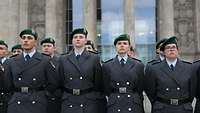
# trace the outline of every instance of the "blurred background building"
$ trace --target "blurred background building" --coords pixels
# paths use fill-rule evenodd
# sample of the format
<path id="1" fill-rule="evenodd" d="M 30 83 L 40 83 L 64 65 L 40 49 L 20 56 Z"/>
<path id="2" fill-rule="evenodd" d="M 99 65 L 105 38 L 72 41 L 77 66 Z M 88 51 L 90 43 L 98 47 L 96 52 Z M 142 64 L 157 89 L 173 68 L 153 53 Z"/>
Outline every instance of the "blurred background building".
<path id="1" fill-rule="evenodd" d="M 41 41 L 44 36 L 50 36 L 55 37 L 59 53 L 68 52 L 72 48 L 71 43 L 70 34 L 73 29 L 79 27 L 85 27 L 89 32 L 88 39 L 92 40 L 100 53 L 102 60 L 107 60 L 115 56 L 115 51 L 113 41 L 116 36 L 122 33 L 128 33 L 131 37 L 131 43 L 137 53 L 137 57 L 145 63 L 155 56 L 155 45 L 156 41 L 175 34 L 178 38 L 179 44 L 181 51 L 181 57 L 190 61 L 199 58 L 200 48 L 200 0 L 0 0 L 0 13 L 1 17 L 0 22 L 0 38 L 6 41 L 10 47 L 18 42 L 18 35 L 22 29 L 29 27 L 30 28 L 34 28 L 38 33 Z"/>

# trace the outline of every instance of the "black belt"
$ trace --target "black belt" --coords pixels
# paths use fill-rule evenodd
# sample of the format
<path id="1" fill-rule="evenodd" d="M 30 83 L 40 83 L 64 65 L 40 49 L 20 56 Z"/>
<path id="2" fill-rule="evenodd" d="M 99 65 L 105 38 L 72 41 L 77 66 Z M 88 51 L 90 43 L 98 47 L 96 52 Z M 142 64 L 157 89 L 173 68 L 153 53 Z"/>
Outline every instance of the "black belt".
<path id="1" fill-rule="evenodd" d="M 80 89 L 73 89 L 65 88 L 64 86 L 63 90 L 68 93 L 75 95 L 80 95 L 88 93 L 94 91 L 94 88 L 90 88 L 82 90 Z"/>
<path id="2" fill-rule="evenodd" d="M 135 91 L 129 88 L 124 87 L 120 87 L 118 88 L 113 88 L 112 91 L 114 93 L 123 93 L 121 94 L 126 93 L 134 93 Z"/>
<path id="3" fill-rule="evenodd" d="M 182 99 L 166 99 L 158 97 L 157 96 L 157 101 L 159 101 L 159 102 L 171 105 L 181 105 L 187 103 L 191 102 L 190 101 L 190 98 Z"/>
<path id="4" fill-rule="evenodd" d="M 27 93 L 37 91 L 42 91 L 46 89 L 43 87 L 32 88 L 28 87 L 21 87 L 19 88 L 14 88 L 15 93 L 16 92 Z"/>

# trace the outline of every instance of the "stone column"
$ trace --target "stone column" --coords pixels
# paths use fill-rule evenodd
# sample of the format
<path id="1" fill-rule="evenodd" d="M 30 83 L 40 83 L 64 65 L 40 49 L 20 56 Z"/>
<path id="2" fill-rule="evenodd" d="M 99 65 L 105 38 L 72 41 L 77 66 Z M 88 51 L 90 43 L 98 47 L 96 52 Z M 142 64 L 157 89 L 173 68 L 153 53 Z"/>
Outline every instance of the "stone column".
<path id="1" fill-rule="evenodd" d="M 19 31 L 18 31 L 20 34 L 21 30 L 22 30 L 27 28 L 28 26 L 28 1 L 30 0 L 19 0 Z"/>
<path id="2" fill-rule="evenodd" d="M 55 38 L 57 49 L 58 52 L 60 53 L 64 52 L 65 45 L 66 45 L 65 41 L 65 37 L 63 35 L 64 29 L 63 31 L 64 25 L 64 19 L 63 15 L 64 17 L 63 11 L 64 13 L 63 2 L 65 1 L 61 0 L 46 0 L 46 10 L 45 15 L 46 13 L 45 18 L 45 32 L 46 30 L 45 36 L 50 36 L 54 38 Z"/>
<path id="3" fill-rule="evenodd" d="M 174 35 L 174 13 L 173 0 L 157 0 L 157 8 L 158 6 L 157 13 L 157 25 L 158 23 L 157 27 L 158 35 L 157 33 L 158 39 L 158 40 Z"/>
<path id="4" fill-rule="evenodd" d="M 124 0 L 124 32 L 130 35 L 131 44 L 133 47 L 134 49 L 135 47 L 135 35 L 134 33 L 135 29 L 135 25 L 134 21 L 135 23 L 134 12 L 134 0 Z"/>
<path id="5" fill-rule="evenodd" d="M 88 31 L 88 39 L 94 42 L 95 46 L 98 46 L 96 45 L 97 41 L 96 43 L 97 33 L 97 1 L 95 0 L 84 0 L 84 7 L 83 9 L 84 13 L 83 11 L 84 19 L 84 23 L 85 27 Z"/>
<path id="6" fill-rule="evenodd" d="M 19 11 L 18 13 L 19 5 L 18 7 L 19 0 L 1 0 L 0 5 L 0 12 L 1 16 L 0 23 L 1 27 L 0 28 L 0 39 L 5 41 L 9 46 L 10 49 L 14 44 L 18 43 L 17 42 L 17 38 L 16 38 L 18 34 L 18 29 L 19 15 L 18 17 Z"/>

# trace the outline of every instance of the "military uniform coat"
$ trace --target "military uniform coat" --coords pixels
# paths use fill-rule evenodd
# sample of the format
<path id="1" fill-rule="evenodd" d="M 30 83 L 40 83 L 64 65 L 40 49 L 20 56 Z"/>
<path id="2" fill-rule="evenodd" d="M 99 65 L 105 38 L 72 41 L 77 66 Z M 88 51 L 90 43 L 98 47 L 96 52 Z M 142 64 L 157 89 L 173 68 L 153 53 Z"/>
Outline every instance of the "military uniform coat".
<path id="1" fill-rule="evenodd" d="M 110 60 L 103 64 L 103 74 L 104 90 L 108 97 L 107 109 L 107 113 L 142 113 L 144 112 L 143 107 L 143 97 L 142 93 L 143 89 L 144 66 L 142 63 L 137 60 L 133 58 L 128 57 L 126 64 L 122 67 L 117 57 L 114 57 L 116 58 Z M 125 88 L 126 92 L 119 92 L 120 88 L 122 89 Z"/>
<path id="2" fill-rule="evenodd" d="M 48 100 L 47 113 L 60 113 L 61 109 L 61 96 L 62 94 L 61 89 L 57 89 L 51 94 L 53 95 L 48 95 Z M 59 56 L 55 56 L 55 54 L 50 60 L 50 64 L 52 65 L 53 69 L 55 72 L 56 73 L 58 73 L 58 66 Z M 58 74 L 55 74 L 55 75 L 57 79 Z"/>
<path id="3" fill-rule="evenodd" d="M 97 55 L 84 50 L 79 59 L 77 60 L 74 52 L 72 50 L 69 54 L 61 56 L 59 63 L 59 74 L 61 78 L 61 87 L 67 88 L 72 90 L 73 89 L 85 90 L 91 88 L 93 88 L 93 90 L 83 94 L 77 95 L 64 91 L 62 98 L 62 108 L 61 113 L 105 113 L 105 107 L 106 101 L 105 97 L 102 93 L 102 69 L 100 63 L 100 59 Z"/>
<path id="4" fill-rule="evenodd" d="M 12 93 L 12 96 L 8 103 L 8 113 L 46 113 L 47 102 L 46 93 L 45 89 L 49 89 L 50 88 L 47 88 L 51 86 L 51 82 L 49 82 L 55 78 L 51 77 L 53 74 L 52 68 L 49 62 L 49 57 L 41 54 L 41 53 L 36 52 L 29 61 L 25 61 L 23 54 L 21 54 L 15 57 L 11 58 L 8 62 L 8 66 L 6 67 L 5 76 L 5 85 L 7 90 L 11 93 Z M 28 91 L 22 92 L 19 89 L 22 87 L 29 87 Z"/>
<path id="5" fill-rule="evenodd" d="M 195 109 L 194 113 L 200 113 L 200 60 L 196 60 L 198 61 L 193 62 L 193 67 L 194 71 L 196 74 L 197 81 L 195 82 L 197 83 L 196 88 L 196 95 L 195 96 L 197 100 L 196 102 Z"/>
<path id="6" fill-rule="evenodd" d="M 4 68 L 3 64 L 0 63 L 0 113 L 7 113 L 6 109 L 7 111 L 7 106 L 6 95 L 7 97 L 6 92 L 4 86 L 3 82 L 4 84 Z"/>
<path id="7" fill-rule="evenodd" d="M 194 74 L 192 70 L 192 64 L 178 59 L 176 65 L 174 69 L 174 71 L 172 71 L 165 60 L 161 62 L 157 62 L 151 65 L 148 65 L 148 67 L 146 67 L 145 74 L 145 91 L 150 100 L 152 104 L 152 113 L 192 113 L 193 109 L 191 105 L 195 92 L 195 81 L 194 83 L 195 78 Z M 161 102 L 156 99 L 161 98 L 166 100 L 175 99 L 186 99 L 190 98 L 188 102 L 180 105 L 173 105 Z"/>

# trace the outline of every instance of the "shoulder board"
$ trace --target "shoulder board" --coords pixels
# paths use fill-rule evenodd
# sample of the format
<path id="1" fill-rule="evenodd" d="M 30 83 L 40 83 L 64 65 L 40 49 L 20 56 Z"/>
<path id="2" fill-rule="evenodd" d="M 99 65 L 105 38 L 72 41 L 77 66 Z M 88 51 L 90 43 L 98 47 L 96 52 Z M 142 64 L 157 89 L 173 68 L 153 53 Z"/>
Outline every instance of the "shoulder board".
<path id="1" fill-rule="evenodd" d="M 154 59 L 148 62 L 146 63 L 152 63 L 158 61 Z"/>
<path id="2" fill-rule="evenodd" d="M 51 56 L 43 53 L 42 54 L 42 55 L 50 57 Z"/>
<path id="3" fill-rule="evenodd" d="M 196 63 L 200 61 L 200 59 L 196 60 L 192 63 Z"/>
<path id="4" fill-rule="evenodd" d="M 142 62 L 142 61 L 136 58 L 131 57 L 131 58 L 140 62 Z"/>
<path id="5" fill-rule="evenodd" d="M 95 54 L 98 54 L 98 52 L 88 50 L 88 52 Z"/>
<path id="6" fill-rule="evenodd" d="M 110 59 L 104 62 L 105 63 L 109 62 L 113 60 L 113 59 L 114 58 Z"/>
<path id="7" fill-rule="evenodd" d="M 12 58 L 18 56 L 18 54 L 10 56 L 10 58 Z"/>
<path id="8" fill-rule="evenodd" d="M 152 65 L 154 65 L 162 62 L 159 60 L 154 60 L 156 61 L 152 62 Z"/>
<path id="9" fill-rule="evenodd" d="M 183 60 L 181 61 L 188 64 L 193 64 L 191 62 L 185 61 Z"/>

